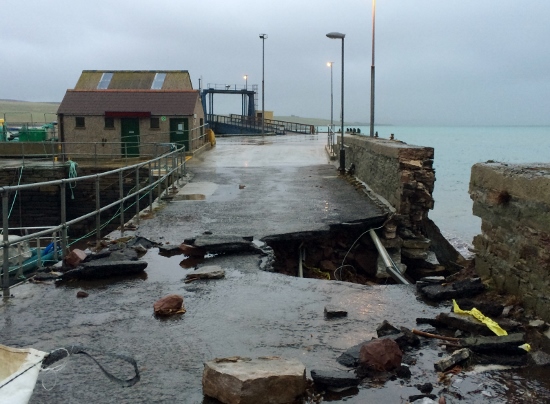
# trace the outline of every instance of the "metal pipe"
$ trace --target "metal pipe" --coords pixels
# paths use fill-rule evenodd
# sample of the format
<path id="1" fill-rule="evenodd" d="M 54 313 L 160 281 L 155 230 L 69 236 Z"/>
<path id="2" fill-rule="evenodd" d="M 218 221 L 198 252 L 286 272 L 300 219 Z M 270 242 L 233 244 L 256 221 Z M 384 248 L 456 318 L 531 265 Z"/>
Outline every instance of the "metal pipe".
<path id="1" fill-rule="evenodd" d="M 370 228 L 369 233 L 377 249 L 385 264 L 387 273 L 396 281 L 402 284 L 410 285 L 411 283 L 403 276 L 398 268 L 394 264 L 378 236 L 374 230 Z"/>

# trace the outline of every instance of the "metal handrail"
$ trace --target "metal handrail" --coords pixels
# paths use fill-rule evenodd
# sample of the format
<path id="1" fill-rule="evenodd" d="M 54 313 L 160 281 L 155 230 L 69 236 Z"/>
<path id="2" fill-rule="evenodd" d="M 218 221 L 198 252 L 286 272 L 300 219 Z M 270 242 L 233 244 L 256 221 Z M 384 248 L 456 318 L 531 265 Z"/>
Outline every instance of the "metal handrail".
<path id="1" fill-rule="evenodd" d="M 208 121 L 218 123 L 238 126 L 242 128 L 257 131 L 262 131 L 262 122 L 261 118 L 252 116 L 234 115 L 229 116 L 212 114 L 208 116 Z M 277 120 L 265 119 L 264 122 L 264 128 L 266 132 L 270 132 L 279 135 L 283 135 L 288 131 L 298 133 L 310 134 L 314 133 L 314 126 Z"/>
<path id="2" fill-rule="evenodd" d="M 91 217 L 96 216 L 96 239 L 100 241 L 101 219 L 101 213 L 119 205 L 121 235 L 124 235 L 124 203 L 134 198 L 138 201 L 149 194 L 148 208 L 152 212 L 153 198 L 153 190 L 159 186 L 158 195 L 162 195 L 160 187 L 164 184 L 167 191 L 169 185 L 185 174 L 185 148 L 181 147 L 144 162 L 138 163 L 101 173 L 74 178 L 40 182 L 39 183 L 0 187 L 0 193 L 2 200 L 3 242 L 0 248 L 4 254 L 2 285 L 4 298 L 9 296 L 9 249 L 10 245 L 54 234 L 61 233 L 61 259 L 67 251 L 68 243 L 68 236 L 67 231 L 68 227 Z M 9 242 L 9 196 L 15 192 L 45 186 L 60 186 L 60 223 L 38 231 L 31 234 L 23 235 L 16 241 Z M 96 204 L 96 209 L 71 220 L 67 220 L 66 193 L 67 185 L 93 180 L 95 184 Z M 116 201 L 102 206 L 100 200 L 100 179 L 107 176 L 117 175 L 120 193 Z M 135 172 L 136 186 L 124 196 L 123 185 L 126 172 Z M 142 168 L 147 168 L 149 176 L 147 185 L 141 187 L 139 173 Z M 139 221 L 139 203 L 136 203 L 136 220 Z M 157 173 L 155 180 L 154 173 Z"/>

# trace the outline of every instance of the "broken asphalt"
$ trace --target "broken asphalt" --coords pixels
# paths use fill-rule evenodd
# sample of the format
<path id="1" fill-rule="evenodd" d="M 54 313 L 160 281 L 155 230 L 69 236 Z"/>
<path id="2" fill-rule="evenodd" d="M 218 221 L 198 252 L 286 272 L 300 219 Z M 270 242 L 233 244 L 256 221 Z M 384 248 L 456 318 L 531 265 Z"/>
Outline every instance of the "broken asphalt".
<path id="1" fill-rule="evenodd" d="M 311 370 L 348 370 L 336 362 L 336 358 L 349 347 L 376 336 L 376 328 L 383 320 L 413 329 L 416 317 L 433 317 L 442 310 L 419 301 L 413 287 L 395 285 L 367 286 L 334 281 L 295 278 L 259 270 L 259 255 L 252 253 L 214 256 L 198 266 L 219 265 L 227 271 L 224 279 L 184 283 L 184 279 L 193 269 L 180 266 L 181 256 L 163 257 L 152 247 L 142 259 L 148 262 L 146 275 L 112 280 L 71 282 L 60 285 L 27 283 L 12 289 L 14 297 L 0 305 L 0 342 L 11 346 L 36 348 L 47 352 L 73 344 L 113 352 L 126 352 L 137 360 L 142 380 L 131 388 L 122 388 L 110 382 L 87 357 L 73 357 L 58 371 L 42 372 L 30 403 L 212 403 L 203 397 L 201 382 L 203 363 L 218 357 L 239 356 L 252 357 L 273 355 L 298 359 L 305 364 L 308 377 Z M 187 166 L 192 181 L 179 189 L 151 219 L 141 221 L 135 234 L 163 243 L 179 244 L 185 239 L 194 239 L 208 232 L 218 236 L 245 236 L 259 240 L 268 236 L 325 231 L 333 225 L 359 221 L 375 226 L 384 222 L 385 213 L 340 177 L 324 152 L 325 136 L 288 136 L 284 137 L 239 137 L 219 139 L 214 149 L 192 159 Z M 358 391 L 336 398 L 334 402 L 402 402 L 405 397 L 419 393 L 413 385 L 429 381 L 437 384 L 437 375 L 433 370 L 435 355 L 418 356 L 410 381 L 393 380 L 374 388 L 360 386 Z M 153 304 L 160 298 L 172 293 L 184 296 L 185 313 L 160 320 L 153 315 Z M 328 305 L 346 308 L 348 317 L 326 320 L 323 308 Z M 101 355 L 98 359 L 111 365 L 109 370 L 121 377 L 131 377 L 131 371 Z M 476 392 L 479 386 L 470 379 L 466 388 L 473 391 L 470 402 L 484 402 Z M 507 394 L 489 384 L 485 389 L 492 394 Z M 90 294 L 86 299 L 75 297 L 80 289 Z"/>

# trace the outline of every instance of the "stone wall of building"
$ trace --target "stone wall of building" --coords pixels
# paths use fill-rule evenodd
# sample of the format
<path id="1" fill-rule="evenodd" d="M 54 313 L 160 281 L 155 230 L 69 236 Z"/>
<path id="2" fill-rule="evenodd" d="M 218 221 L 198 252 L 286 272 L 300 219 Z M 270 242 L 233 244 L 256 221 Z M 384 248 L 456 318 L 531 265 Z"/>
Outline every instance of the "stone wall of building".
<path id="1" fill-rule="evenodd" d="M 490 278 L 498 290 L 518 296 L 523 301 L 524 305 L 546 321 L 550 321 L 550 164 L 524 165 L 513 165 L 498 163 L 479 163 L 472 167 L 469 193 L 473 201 L 473 213 L 482 219 L 482 233 L 474 238 L 474 246 L 476 250 L 476 268 L 482 277 Z"/>

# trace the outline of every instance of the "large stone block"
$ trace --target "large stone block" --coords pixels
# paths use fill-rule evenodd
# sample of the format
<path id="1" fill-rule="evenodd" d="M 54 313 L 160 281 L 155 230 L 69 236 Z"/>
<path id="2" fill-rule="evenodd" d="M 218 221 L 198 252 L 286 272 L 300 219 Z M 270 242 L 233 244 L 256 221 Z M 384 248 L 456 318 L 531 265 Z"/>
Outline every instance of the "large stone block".
<path id="1" fill-rule="evenodd" d="M 240 357 L 231 357 L 213 360 L 205 363 L 202 381 L 203 393 L 208 396 L 215 398 L 225 404 L 256 404 L 260 403 L 273 404 L 293 403 L 297 398 L 305 393 L 306 385 L 305 366 L 299 361 L 295 359 L 286 359 L 278 357 L 261 357 L 253 359 Z"/>

